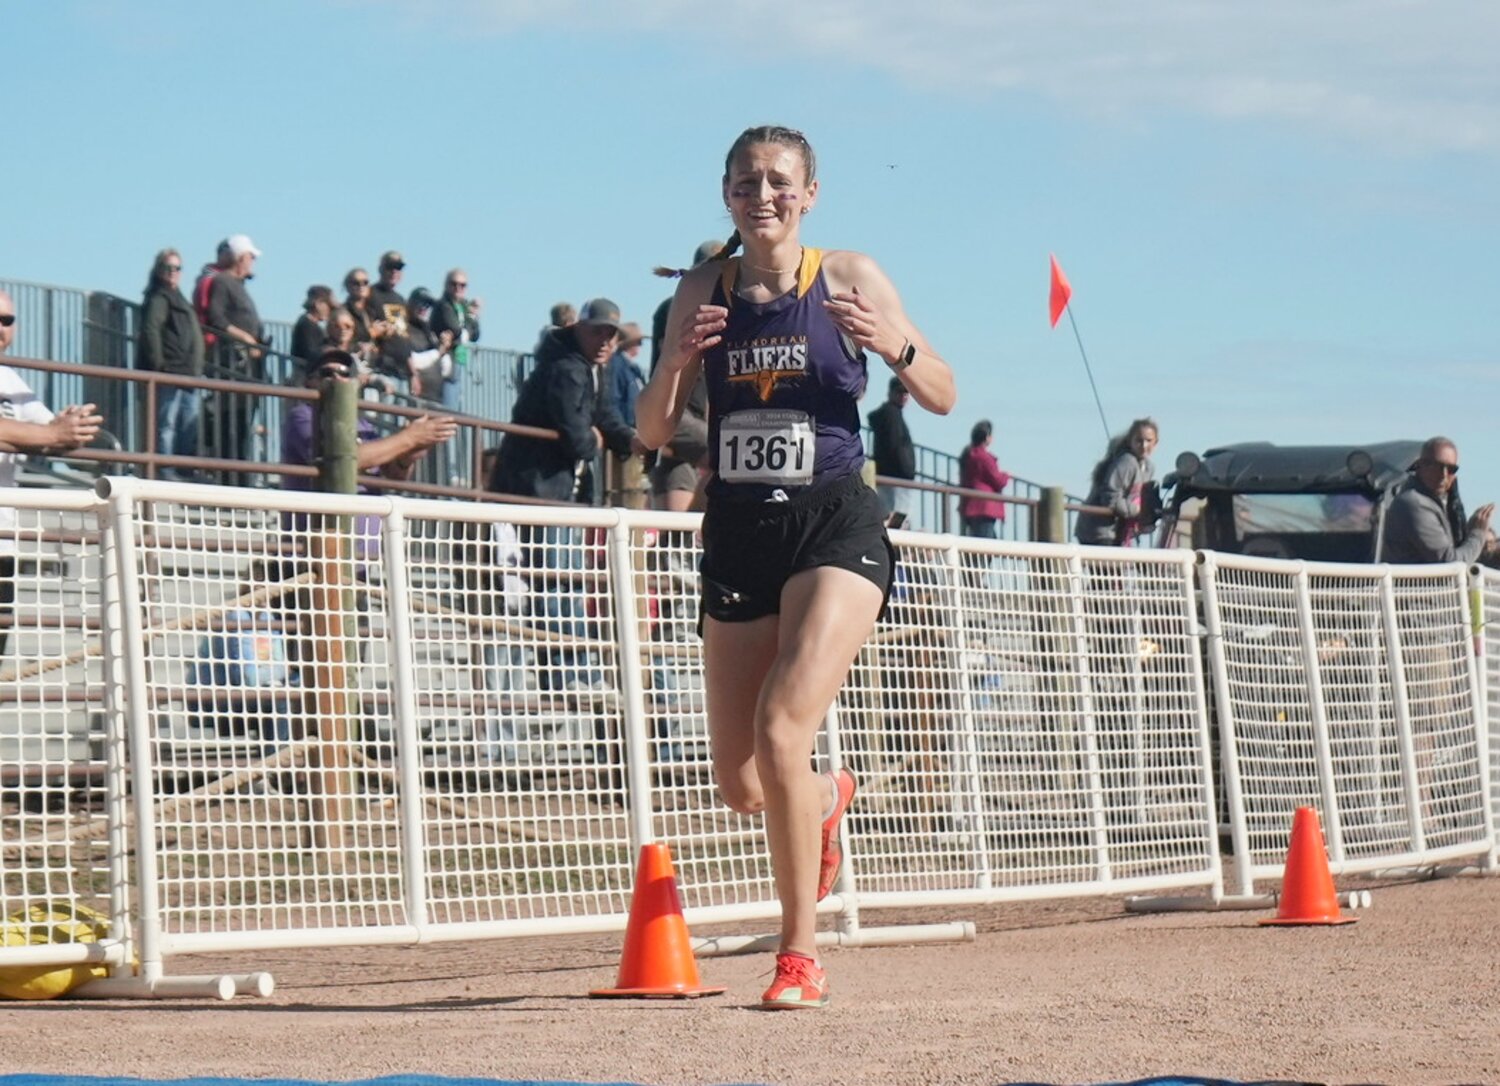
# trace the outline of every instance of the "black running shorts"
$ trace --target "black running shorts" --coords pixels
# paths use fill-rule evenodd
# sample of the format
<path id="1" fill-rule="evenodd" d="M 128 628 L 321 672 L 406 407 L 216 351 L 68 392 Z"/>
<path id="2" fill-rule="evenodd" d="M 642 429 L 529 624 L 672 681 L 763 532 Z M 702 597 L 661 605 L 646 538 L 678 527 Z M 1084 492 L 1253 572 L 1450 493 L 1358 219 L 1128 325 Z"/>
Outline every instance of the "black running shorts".
<path id="1" fill-rule="evenodd" d="M 744 503 L 711 500 L 703 522 L 702 613 L 724 622 L 744 622 L 780 612 L 781 592 L 792 575 L 821 566 L 848 569 L 879 586 L 888 601 L 897 557 L 884 528 L 885 512 L 879 497 L 856 473 L 829 484 L 806 491 L 787 500 Z"/>

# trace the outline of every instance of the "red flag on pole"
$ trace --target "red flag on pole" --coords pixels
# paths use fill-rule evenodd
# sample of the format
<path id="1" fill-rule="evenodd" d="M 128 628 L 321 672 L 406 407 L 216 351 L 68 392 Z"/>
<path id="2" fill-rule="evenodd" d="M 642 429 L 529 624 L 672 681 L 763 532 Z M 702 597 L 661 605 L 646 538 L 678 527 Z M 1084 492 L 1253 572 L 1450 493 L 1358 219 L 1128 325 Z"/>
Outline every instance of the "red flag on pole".
<path id="1" fill-rule="evenodd" d="M 1072 289 L 1055 256 L 1051 255 L 1051 280 L 1049 306 L 1051 326 L 1055 327 L 1070 301 Z"/>

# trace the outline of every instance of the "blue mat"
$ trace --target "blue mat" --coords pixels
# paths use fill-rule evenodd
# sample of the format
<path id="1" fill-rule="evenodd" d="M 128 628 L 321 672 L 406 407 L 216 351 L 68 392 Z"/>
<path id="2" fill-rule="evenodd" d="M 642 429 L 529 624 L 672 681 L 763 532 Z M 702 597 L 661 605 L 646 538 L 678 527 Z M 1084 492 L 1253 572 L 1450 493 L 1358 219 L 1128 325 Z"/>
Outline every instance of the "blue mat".
<path id="1" fill-rule="evenodd" d="M 300 1079 L 253 1079 L 208 1077 L 173 1079 L 149 1079 L 117 1076 L 21 1075 L 0 1075 L 0 1086 L 143 1086 L 147 1084 L 179 1086 L 330 1086 L 326 1083 Z M 335 1086 L 644 1086 L 630 1083 L 582 1083 L 569 1080 L 509 1080 L 413 1075 L 397 1075 L 371 1079 L 341 1081 Z M 1251 1082 L 1193 1077 L 1159 1077 L 1123 1083 L 1098 1083 L 1089 1086 L 1321 1086 L 1317 1084 L 1286 1080 L 1258 1080 Z M 1050 1086 L 1042 1083 L 997 1083 L 996 1086 Z"/>

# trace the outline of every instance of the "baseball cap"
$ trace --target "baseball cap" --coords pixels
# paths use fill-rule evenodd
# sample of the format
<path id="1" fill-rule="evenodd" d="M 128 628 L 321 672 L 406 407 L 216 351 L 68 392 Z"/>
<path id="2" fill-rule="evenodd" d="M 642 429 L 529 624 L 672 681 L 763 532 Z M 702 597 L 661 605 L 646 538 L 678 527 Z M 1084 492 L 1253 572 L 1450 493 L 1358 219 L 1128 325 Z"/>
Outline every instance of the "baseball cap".
<path id="1" fill-rule="evenodd" d="M 257 257 L 262 255 L 261 251 L 254 244 L 250 237 L 245 234 L 236 234 L 227 238 L 224 245 L 233 256 L 238 257 L 247 252 Z"/>
<path id="2" fill-rule="evenodd" d="M 584 304 L 579 312 L 578 323 L 589 325 L 609 326 L 619 330 L 621 323 L 621 314 L 618 306 L 607 298 L 592 298 Z"/>
<path id="3" fill-rule="evenodd" d="M 405 264 L 403 255 L 398 251 L 391 250 L 383 253 L 378 264 L 381 268 L 400 269 L 404 268 Z"/>

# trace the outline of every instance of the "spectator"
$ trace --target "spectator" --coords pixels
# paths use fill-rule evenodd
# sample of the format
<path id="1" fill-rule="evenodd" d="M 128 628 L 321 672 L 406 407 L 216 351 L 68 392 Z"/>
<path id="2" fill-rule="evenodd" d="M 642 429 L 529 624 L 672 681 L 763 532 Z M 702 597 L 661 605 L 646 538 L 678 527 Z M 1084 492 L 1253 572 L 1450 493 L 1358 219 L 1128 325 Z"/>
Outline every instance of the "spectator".
<path id="1" fill-rule="evenodd" d="M 391 435 L 381 436 L 373 422 L 361 412 L 356 429 L 358 472 L 391 480 L 408 479 L 412 467 L 428 450 L 452 438 L 456 428 L 452 419 L 439 415 L 422 415 Z M 318 463 L 317 403 L 298 400 L 287 412 L 282 434 L 282 462 L 310 466 Z M 299 635 L 290 641 L 288 656 L 294 667 L 314 659 L 314 637 L 322 616 L 313 614 L 312 597 L 305 588 L 294 594 L 289 610 L 282 600 L 283 614 L 290 610 L 299 628 Z M 340 379 L 357 379 L 358 361 L 347 351 L 327 347 L 303 378 L 311 386 L 326 375 Z M 357 577 L 363 581 L 364 562 L 379 554 L 379 519 L 360 517 L 354 526 Z M 318 529 L 315 520 L 306 513 L 282 513 L 283 530 L 294 537 Z M 293 560 L 277 563 L 275 580 L 290 581 L 309 569 L 305 561 Z M 304 705 L 301 715 L 306 719 L 316 718 L 313 684 L 303 677 Z M 317 484 L 314 478 L 288 475 L 282 479 L 287 490 L 313 490 Z M 355 596 L 361 612 L 368 606 L 362 591 Z M 357 487 L 360 493 L 370 492 L 363 482 Z"/>
<path id="2" fill-rule="evenodd" d="M 1436 436 L 1424 442 L 1419 457 L 1411 469 L 1411 477 L 1400 489 L 1385 518 L 1382 558 L 1389 563 L 1410 563 L 1475 562 L 1495 551 L 1489 526 L 1495 505 L 1485 504 L 1466 520 L 1457 487 L 1459 456 L 1455 443 L 1446 437 Z"/>
<path id="3" fill-rule="evenodd" d="M 329 346 L 348 353 L 356 360 L 357 370 L 362 388 L 373 390 L 375 394 L 388 390 L 387 378 L 373 373 L 368 362 L 370 343 L 360 344 L 355 341 L 359 324 L 353 313 L 344 306 L 337 306 L 331 312 L 328 319 Z M 372 397 L 367 393 L 366 398 Z"/>
<path id="4" fill-rule="evenodd" d="M 298 373 L 305 373 L 313 361 L 317 359 L 331 340 L 325 326 L 335 302 L 332 289 L 324 285 L 313 285 L 308 288 L 303 313 L 294 326 L 291 344 L 291 351 Z"/>
<path id="5" fill-rule="evenodd" d="M 193 307 L 202 326 L 206 352 L 213 353 L 218 339 L 210 327 L 209 306 L 214 277 L 220 272 L 228 270 L 234 264 L 234 258 L 230 251 L 228 238 L 218 242 L 215 261 L 204 265 L 195 281 L 191 299 Z"/>
<path id="6" fill-rule="evenodd" d="M 32 453 L 55 453 L 75 449 L 90 443 L 104 422 L 93 404 L 67 406 L 54 415 L 13 368 L 0 364 L 0 488 L 16 487 L 20 457 Z M 0 655 L 5 651 L 16 592 L 16 510 L 7 504 L 0 504 Z M 0 289 L 0 356 L 5 356 L 14 340 L 17 323 L 16 309 L 9 294 Z"/>
<path id="7" fill-rule="evenodd" d="M 378 282 L 371 288 L 367 304 L 368 308 L 384 326 L 378 333 L 372 324 L 371 329 L 377 348 L 372 364 L 375 371 L 393 378 L 404 385 L 410 373 L 409 357 L 411 350 L 408 327 L 408 314 L 406 301 L 397 288 L 403 275 L 405 264 L 402 254 L 396 251 L 387 251 L 380 257 Z"/>
<path id="8" fill-rule="evenodd" d="M 965 489 L 985 491 L 1000 495 L 1011 480 L 1011 476 L 999 468 L 997 459 L 989 450 L 993 437 L 993 428 L 990 420 L 979 420 L 971 430 L 971 442 L 961 455 L 959 466 L 960 486 Z M 997 526 L 1006 519 L 1006 505 L 1002 501 L 965 496 L 959 504 L 963 536 L 994 539 L 998 537 Z"/>
<path id="9" fill-rule="evenodd" d="M 256 307 L 246 287 L 261 252 L 245 234 L 228 237 L 226 244 L 233 263 L 213 276 L 209 293 L 208 330 L 218 337 L 209 374 L 229 380 L 260 382 L 265 378 L 263 329 Z M 248 461 L 257 459 L 254 446 L 253 415 L 257 405 L 250 396 L 230 392 L 215 397 L 213 413 L 215 450 L 218 456 Z M 248 476 L 240 475 L 237 480 L 242 486 L 248 482 Z"/>
<path id="10" fill-rule="evenodd" d="M 420 287 L 412 291 L 407 308 L 407 321 L 410 350 L 409 359 L 411 390 L 413 395 L 432 401 L 441 401 L 444 383 L 453 366 L 451 353 L 452 333 L 448 331 L 437 334 L 430 323 L 435 307 L 434 300 L 429 291 Z"/>
<path id="11" fill-rule="evenodd" d="M 691 508 L 699 492 L 701 470 L 708 452 L 708 408 L 706 380 L 701 371 L 690 391 L 679 423 L 669 442 L 660 448 L 651 472 L 651 486 L 654 504 L 657 508 L 683 512 Z M 662 301 L 653 318 L 651 365 L 654 375 L 666 334 L 666 324 L 672 298 Z M 700 243 L 693 256 L 693 267 L 713 258 L 722 251 L 723 243 L 715 239 Z M 657 267 L 656 274 L 666 277 L 681 277 L 689 270 Z"/>
<path id="12" fill-rule="evenodd" d="M 607 391 L 623 421 L 633 430 L 635 426 L 635 403 L 640 391 L 645 386 L 646 376 L 638 362 L 644 336 L 638 324 L 628 322 L 622 326 L 618 348 L 611 357 L 606 370 Z M 620 503 L 627 508 L 646 508 L 645 457 L 632 453 L 616 459 Z"/>
<path id="13" fill-rule="evenodd" d="M 1133 421 L 1127 433 L 1110 441 L 1103 459 L 1095 466 L 1086 504 L 1108 512 L 1083 512 L 1078 515 L 1074 537 L 1083 544 L 1128 546 L 1141 532 L 1149 532 L 1160 511 L 1160 500 L 1154 479 L 1154 469 L 1150 457 L 1158 442 L 1158 426 L 1152 418 L 1142 418 Z"/>
<path id="14" fill-rule="evenodd" d="M 445 280 L 443 295 L 436 304 L 431 319 L 432 332 L 440 335 L 445 331 L 451 335 L 453 364 L 450 374 L 444 379 L 441 398 L 446 410 L 457 412 L 461 407 L 461 382 L 470 360 L 470 345 L 477 342 L 480 336 L 479 315 L 482 308 L 482 300 L 468 297 L 468 275 L 462 268 L 450 270 Z"/>
<path id="15" fill-rule="evenodd" d="M 912 481 L 916 475 L 914 446 L 902 411 L 911 396 L 900 377 L 892 377 L 889 383 L 887 401 L 868 415 L 867 420 L 873 434 L 873 458 L 877 475 Z M 909 488 L 878 483 L 877 490 L 888 513 L 901 513 L 905 519 L 910 517 L 915 506 L 915 491 Z"/>
<path id="16" fill-rule="evenodd" d="M 507 432 L 487 488 L 500 493 L 589 504 L 594 501 L 594 463 L 603 446 L 621 454 L 644 451 L 633 429 L 626 426 L 603 389 L 602 373 L 620 333 L 619 307 L 598 297 L 584 304 L 578 323 L 555 329 L 541 344 L 535 369 L 523 385 L 511 419 L 516 424 L 558 430 L 557 440 Z M 539 587 L 539 606 L 551 630 L 570 642 L 598 636 L 572 576 L 586 567 L 585 533 L 581 529 L 555 526 L 522 526 L 521 541 Z M 603 677 L 591 653 L 564 648 L 549 652 L 541 677 L 548 689 L 590 689 L 599 686 Z"/>
<path id="17" fill-rule="evenodd" d="M 369 304 L 371 286 L 368 274 L 363 268 L 354 268 L 347 273 L 343 283 L 346 293 L 344 306 L 355 322 L 354 343 L 360 347 L 364 362 L 369 363 L 373 356 L 373 342 L 385 334 L 386 327 L 382 318 L 371 309 Z"/>
<path id="18" fill-rule="evenodd" d="M 136 363 L 142 369 L 183 376 L 202 377 L 206 353 L 203 336 L 193 307 L 180 290 L 182 259 L 176 249 L 164 249 L 155 256 L 144 297 Z M 199 452 L 200 389 L 159 384 L 156 391 L 156 452 L 173 456 L 196 456 Z M 195 474 L 169 466 L 157 474 L 167 480 L 190 478 Z"/>
<path id="19" fill-rule="evenodd" d="M 569 327 L 577 322 L 577 312 L 571 303 L 559 302 L 552 306 L 549 312 L 549 323 L 540 329 L 538 341 L 532 351 L 532 357 L 529 361 L 524 355 L 516 360 L 514 375 L 515 387 L 519 393 L 529 375 L 528 362 L 534 367 L 543 346 L 552 333 L 559 329 Z"/>
<path id="20" fill-rule="evenodd" d="M 422 415 L 395 433 L 382 437 L 369 417 L 361 412 L 357 422 L 358 472 L 401 481 L 409 476 L 412 465 L 434 447 L 450 439 L 457 430 L 452 418 L 441 415 Z M 287 412 L 282 438 L 282 462 L 309 466 L 316 463 L 315 448 L 317 427 L 316 404 L 298 400 Z M 305 382 L 312 385 L 326 373 L 341 379 L 355 379 L 358 374 L 358 362 L 349 352 L 327 347 L 306 374 Z M 289 475 L 284 480 L 285 488 L 293 490 L 313 490 L 314 479 Z M 360 492 L 368 492 L 368 488 L 361 483 Z"/>
<path id="21" fill-rule="evenodd" d="M 502 493 L 590 504 L 594 499 L 593 460 L 604 446 L 622 455 L 641 450 L 633 428 L 627 426 L 604 393 L 601 370 L 610 357 L 620 329 L 619 308 L 606 299 L 596 298 L 585 304 L 579 322 L 554 330 L 540 346 L 536 368 L 523 387 L 512 414 L 513 424 L 554 429 L 561 435 L 554 440 L 507 432 L 488 489 Z"/>

